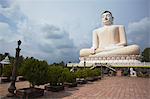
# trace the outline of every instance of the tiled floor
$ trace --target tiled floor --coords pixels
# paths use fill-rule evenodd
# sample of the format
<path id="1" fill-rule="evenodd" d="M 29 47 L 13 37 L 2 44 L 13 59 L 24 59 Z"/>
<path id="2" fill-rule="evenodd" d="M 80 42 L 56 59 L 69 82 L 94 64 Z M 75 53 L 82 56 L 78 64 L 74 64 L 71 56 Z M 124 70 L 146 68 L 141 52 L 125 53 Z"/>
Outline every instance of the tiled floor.
<path id="1" fill-rule="evenodd" d="M 45 99 L 46 98 L 55 98 L 74 99 L 150 99 L 150 78 L 146 78 L 130 77 L 105 77 L 101 80 L 93 82 L 89 82 L 88 84 L 80 85 L 78 87 L 72 88 L 65 88 L 65 90 L 60 92 L 54 92 L 46 91 L 44 96 L 39 98 L 39 99 L 41 98 Z M 7 89 L 9 85 L 8 83 L 6 84 L 1 84 L 0 87 L 0 96 L 5 96 L 8 92 L 7 93 Z M 16 87 L 17 85 L 17 89 L 19 88 L 28 87 L 29 85 L 29 83 L 27 82 L 17 82 Z M 43 89 L 43 86 L 39 86 L 42 87 Z"/>

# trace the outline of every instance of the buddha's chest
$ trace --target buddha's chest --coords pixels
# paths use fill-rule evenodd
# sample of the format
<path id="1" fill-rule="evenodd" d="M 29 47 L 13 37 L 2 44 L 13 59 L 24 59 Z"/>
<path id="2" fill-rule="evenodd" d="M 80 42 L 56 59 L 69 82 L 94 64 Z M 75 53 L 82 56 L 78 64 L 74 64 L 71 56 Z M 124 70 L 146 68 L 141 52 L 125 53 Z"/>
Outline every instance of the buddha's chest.
<path id="1" fill-rule="evenodd" d="M 101 34 L 104 35 L 118 35 L 119 30 L 118 27 L 105 27 L 101 30 Z"/>
<path id="2" fill-rule="evenodd" d="M 119 28 L 117 27 L 104 27 L 98 34 L 104 37 L 108 37 L 109 36 L 110 37 L 114 37 L 118 35 L 119 35 Z"/>
<path id="3" fill-rule="evenodd" d="M 110 43 L 108 44 L 119 42 L 119 28 L 117 27 L 108 27 L 104 28 L 100 31 L 98 33 L 98 37 L 100 42 Z"/>

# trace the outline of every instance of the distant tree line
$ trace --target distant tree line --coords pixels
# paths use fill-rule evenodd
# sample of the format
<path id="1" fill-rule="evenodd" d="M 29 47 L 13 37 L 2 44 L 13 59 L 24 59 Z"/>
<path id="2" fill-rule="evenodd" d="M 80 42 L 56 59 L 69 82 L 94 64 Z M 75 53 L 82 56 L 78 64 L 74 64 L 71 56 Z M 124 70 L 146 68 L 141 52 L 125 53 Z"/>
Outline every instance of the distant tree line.
<path id="1" fill-rule="evenodd" d="M 1 62 L 4 58 L 5 59 L 6 56 L 8 56 L 10 61 L 10 63 L 11 64 L 7 65 L 2 66 L 2 64 L 0 64 L 0 75 L 5 76 L 11 76 L 13 65 L 14 65 L 15 57 L 12 56 L 8 53 L 3 53 L 5 54 L 0 54 L 0 60 Z M 31 62 L 33 62 L 33 60 L 39 61 L 37 62 L 40 63 L 39 65 L 43 65 L 42 64 L 45 65 L 45 63 L 48 64 L 47 61 L 43 60 L 40 60 L 33 57 L 26 57 L 26 58 L 22 56 L 20 56 L 19 59 L 19 64 L 17 68 L 17 75 L 20 75 L 20 71 L 22 67 L 26 65 L 27 64 L 25 64 L 27 60 L 32 63 L 29 63 L 35 65 Z M 62 61 L 58 63 L 54 63 L 48 65 L 50 66 L 60 66 L 65 67 L 66 66 L 64 62 Z"/>
<path id="2" fill-rule="evenodd" d="M 13 64 L 15 60 L 15 57 L 12 56 L 10 56 L 10 54 L 9 53 L 4 53 L 4 54 L 2 54 L 0 53 L 0 61 L 2 61 L 7 56 L 9 57 L 9 60 L 10 60 L 10 64 Z M 21 55 L 19 58 L 19 67 L 24 60 L 26 59 L 37 59 L 33 57 L 26 57 L 26 58 L 24 56 Z M 61 65 L 61 66 L 66 66 L 66 65 L 64 61 L 58 62 L 58 63 L 55 62 L 54 63 L 50 64 L 50 66 L 58 66 L 59 65 L 60 66 Z M 38 60 L 38 59 L 37 60 Z"/>

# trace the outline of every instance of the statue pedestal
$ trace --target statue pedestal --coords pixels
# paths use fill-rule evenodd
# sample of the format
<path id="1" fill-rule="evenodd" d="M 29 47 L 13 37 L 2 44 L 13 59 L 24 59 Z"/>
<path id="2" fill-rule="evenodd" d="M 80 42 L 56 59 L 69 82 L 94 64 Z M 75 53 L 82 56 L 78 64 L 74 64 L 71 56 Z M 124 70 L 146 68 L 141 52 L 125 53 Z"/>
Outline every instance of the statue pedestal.
<path id="1" fill-rule="evenodd" d="M 83 66 L 87 65 L 85 66 L 91 66 L 96 63 L 107 63 L 113 66 L 134 66 L 132 65 L 137 66 L 135 65 L 139 66 L 137 65 L 142 63 L 139 61 L 140 57 L 140 55 L 117 55 L 115 56 L 107 56 L 93 57 L 80 57 L 80 64 L 79 62 L 80 66 L 84 65 Z"/>

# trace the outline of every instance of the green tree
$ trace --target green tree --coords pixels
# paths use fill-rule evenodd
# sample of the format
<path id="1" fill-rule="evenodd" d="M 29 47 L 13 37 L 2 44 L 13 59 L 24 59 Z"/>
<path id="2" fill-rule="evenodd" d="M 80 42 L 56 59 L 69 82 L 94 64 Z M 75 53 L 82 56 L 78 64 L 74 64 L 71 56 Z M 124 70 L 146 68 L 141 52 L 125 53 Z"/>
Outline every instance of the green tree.
<path id="1" fill-rule="evenodd" d="M 61 66 L 49 66 L 48 71 L 48 81 L 50 84 L 51 85 L 56 86 L 62 84 L 64 81 L 64 75 L 62 74 L 63 70 L 63 67 Z"/>
<path id="2" fill-rule="evenodd" d="M 35 85 L 42 85 L 48 82 L 47 81 L 48 76 L 47 78 L 48 65 L 46 61 L 40 61 L 36 59 L 32 58 L 29 58 L 25 59 L 23 63 L 21 68 L 20 69 L 21 74 L 25 77 L 24 78 L 28 80 L 32 85 L 33 88 Z"/>
<path id="3" fill-rule="evenodd" d="M 64 68 L 63 72 L 62 73 L 63 77 L 64 75 L 64 81 L 69 83 L 73 83 L 76 82 L 76 78 L 74 73 L 69 71 L 69 69 L 68 68 Z"/>
<path id="4" fill-rule="evenodd" d="M 94 72 L 94 76 L 101 76 L 101 72 L 100 69 L 96 68 L 92 71 Z"/>
<path id="5" fill-rule="evenodd" d="M 150 48 L 145 48 L 143 52 L 142 53 L 142 61 L 149 62 L 150 62 Z"/>
<path id="6" fill-rule="evenodd" d="M 94 77 L 94 73 L 93 70 L 92 70 L 89 68 L 86 69 L 87 75 L 87 77 Z"/>
<path id="7" fill-rule="evenodd" d="M 86 69 L 79 69 L 76 73 L 76 77 L 79 78 L 86 78 L 88 76 L 87 71 Z"/>

